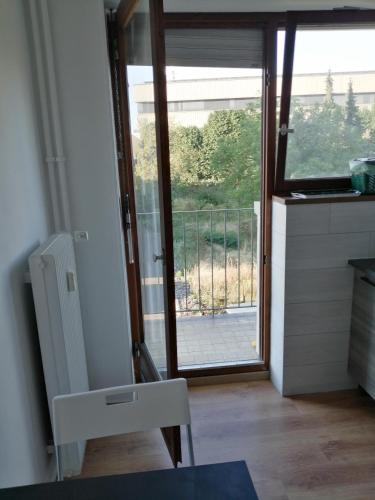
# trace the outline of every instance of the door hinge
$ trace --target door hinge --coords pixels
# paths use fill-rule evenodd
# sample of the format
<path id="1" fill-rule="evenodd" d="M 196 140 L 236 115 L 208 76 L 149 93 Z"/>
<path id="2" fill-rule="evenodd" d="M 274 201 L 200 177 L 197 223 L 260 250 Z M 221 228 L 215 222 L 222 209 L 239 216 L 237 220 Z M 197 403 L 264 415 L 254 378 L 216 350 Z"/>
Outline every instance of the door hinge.
<path id="1" fill-rule="evenodd" d="M 265 75 L 265 83 L 267 87 L 270 86 L 271 78 L 270 74 L 268 71 Z"/>
<path id="2" fill-rule="evenodd" d="M 140 358 L 141 353 L 140 346 L 140 345 L 138 341 L 133 341 L 132 352 L 133 350 L 133 357 L 136 358 Z"/>
<path id="3" fill-rule="evenodd" d="M 269 256 L 267 255 L 263 255 L 263 265 L 268 265 L 269 263 Z"/>
<path id="4" fill-rule="evenodd" d="M 123 160 L 124 158 L 124 154 L 120 151 L 118 151 L 117 154 L 117 160 Z"/>

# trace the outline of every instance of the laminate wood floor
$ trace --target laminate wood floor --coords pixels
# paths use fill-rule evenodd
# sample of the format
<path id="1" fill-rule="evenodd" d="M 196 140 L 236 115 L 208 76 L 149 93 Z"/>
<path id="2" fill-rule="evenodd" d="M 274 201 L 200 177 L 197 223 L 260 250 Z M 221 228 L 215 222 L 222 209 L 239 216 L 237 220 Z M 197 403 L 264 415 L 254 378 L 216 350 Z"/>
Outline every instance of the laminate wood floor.
<path id="1" fill-rule="evenodd" d="M 247 383 L 239 383 L 191 388 L 190 393 L 195 451 L 198 464 L 213 463 L 242 459 L 246 460 L 260 500 L 335 500 L 375 500 L 375 402 L 361 390 L 346 391 L 284 398 L 280 396 L 269 381 L 255 381 Z M 83 472 L 84 477 L 167 468 L 171 466 L 160 432 L 157 430 L 147 433 L 93 440 L 88 445 Z M 183 449 L 186 465 L 186 441 L 183 435 Z"/>

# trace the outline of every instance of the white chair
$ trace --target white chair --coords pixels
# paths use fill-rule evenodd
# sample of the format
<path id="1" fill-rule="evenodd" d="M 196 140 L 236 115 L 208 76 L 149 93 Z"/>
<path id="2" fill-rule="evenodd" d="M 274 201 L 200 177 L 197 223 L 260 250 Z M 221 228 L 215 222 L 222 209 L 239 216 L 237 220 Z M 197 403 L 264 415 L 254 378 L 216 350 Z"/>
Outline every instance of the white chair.
<path id="1" fill-rule="evenodd" d="M 195 464 L 191 428 L 191 420 L 186 379 L 182 378 L 157 382 L 129 385 L 74 394 L 63 395 L 54 397 L 52 402 L 53 416 L 53 429 L 58 475 L 58 480 L 63 480 L 63 470 L 61 456 L 61 445 L 89 439 L 174 426 L 185 425 L 187 432 L 189 451 L 189 455 L 191 466 Z"/>

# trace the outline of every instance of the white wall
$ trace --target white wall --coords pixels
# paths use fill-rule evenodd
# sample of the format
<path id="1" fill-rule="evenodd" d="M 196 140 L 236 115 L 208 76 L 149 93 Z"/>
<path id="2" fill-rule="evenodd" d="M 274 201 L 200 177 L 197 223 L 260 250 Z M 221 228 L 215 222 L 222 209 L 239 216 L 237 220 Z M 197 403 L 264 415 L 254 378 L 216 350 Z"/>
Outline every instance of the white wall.
<path id="1" fill-rule="evenodd" d="M 44 387 L 41 372 L 40 358 L 30 285 L 24 285 L 23 276 L 27 268 L 27 259 L 32 250 L 49 235 L 48 203 L 46 193 L 44 164 L 39 146 L 38 125 L 36 121 L 36 106 L 33 92 L 27 24 L 22 0 L 0 0 L 0 228 L 0 452 L 0 488 L 20 484 L 48 480 L 50 460 L 46 452 L 48 426 L 45 413 Z"/>
<path id="2" fill-rule="evenodd" d="M 99 0 L 48 0 L 51 23 L 58 91 L 65 151 L 71 212 L 72 230 L 84 230 L 89 232 L 89 241 L 76 244 L 77 265 L 90 386 L 93 389 L 132 382 L 132 367 L 129 330 L 128 305 L 122 236 L 119 208 L 119 197 L 112 114 L 112 110 L 103 1 Z"/>

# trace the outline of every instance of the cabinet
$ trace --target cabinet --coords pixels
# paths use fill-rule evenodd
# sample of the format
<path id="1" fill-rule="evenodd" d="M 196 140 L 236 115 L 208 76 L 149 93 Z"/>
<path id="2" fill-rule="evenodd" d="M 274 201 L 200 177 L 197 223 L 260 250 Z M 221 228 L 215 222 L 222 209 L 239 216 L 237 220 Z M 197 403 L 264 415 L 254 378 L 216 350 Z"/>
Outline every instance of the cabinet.
<path id="1" fill-rule="evenodd" d="M 355 276 L 353 296 L 352 317 L 349 356 L 349 371 L 355 381 L 360 385 L 375 399 L 375 284 L 369 280 L 362 271 L 357 270 Z"/>

